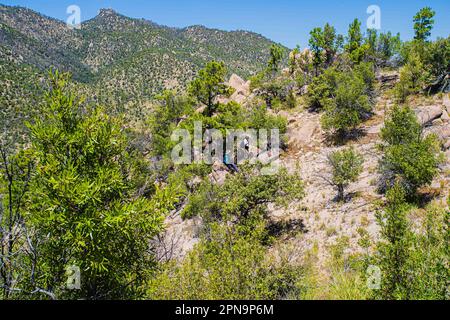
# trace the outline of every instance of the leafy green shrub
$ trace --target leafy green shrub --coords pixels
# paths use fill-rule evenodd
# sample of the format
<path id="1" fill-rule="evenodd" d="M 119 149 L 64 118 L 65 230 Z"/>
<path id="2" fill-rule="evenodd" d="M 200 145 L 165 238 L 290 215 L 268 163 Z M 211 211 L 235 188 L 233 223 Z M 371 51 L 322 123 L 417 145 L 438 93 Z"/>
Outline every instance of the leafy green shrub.
<path id="1" fill-rule="evenodd" d="M 428 67 L 431 74 L 435 77 L 437 77 L 450 71 L 450 36 L 446 38 L 438 38 L 437 40 L 426 45 L 425 50 L 424 64 Z"/>
<path id="2" fill-rule="evenodd" d="M 396 60 L 392 61 L 392 58 L 398 57 L 401 49 L 401 44 L 400 34 L 393 36 L 391 32 L 383 33 L 378 34 L 375 29 L 370 29 L 366 38 L 366 42 L 369 46 L 366 59 L 374 63 L 376 67 L 396 66 L 395 61 Z"/>
<path id="3" fill-rule="evenodd" d="M 409 59 L 406 65 L 400 69 L 400 80 L 395 89 L 396 96 L 399 102 L 404 102 L 408 96 L 418 93 L 425 89 L 426 85 L 429 80 L 429 73 L 418 55 L 412 54 L 414 55 L 410 55 Z"/>
<path id="4" fill-rule="evenodd" d="M 347 39 L 347 43 L 345 46 L 345 50 L 348 55 L 353 62 L 357 64 L 363 61 L 366 56 L 367 52 L 369 51 L 370 47 L 367 43 L 363 43 L 364 38 L 361 29 L 361 22 L 356 18 L 349 26 Z"/>
<path id="5" fill-rule="evenodd" d="M 213 115 L 218 105 L 216 98 L 222 95 L 229 96 L 233 93 L 233 89 L 225 84 L 227 72 L 226 68 L 223 62 L 210 61 L 204 69 L 200 70 L 196 79 L 191 82 L 188 89 L 189 94 L 196 98 L 198 102 L 199 102 L 206 106 L 206 113 L 209 117 Z"/>
<path id="6" fill-rule="evenodd" d="M 306 104 L 313 110 L 324 110 L 332 105 L 336 97 L 336 92 L 340 84 L 344 81 L 352 81 L 348 78 L 357 78 L 361 80 L 364 86 L 364 93 L 370 98 L 371 102 L 374 100 L 375 94 L 375 76 L 373 64 L 369 63 L 362 63 L 350 68 L 345 62 L 344 65 L 329 68 L 320 75 L 314 78 L 311 84 L 309 85 L 306 97 Z"/>
<path id="7" fill-rule="evenodd" d="M 308 88 L 308 92 L 306 98 L 306 102 L 309 107 L 314 110 L 323 110 L 332 103 L 332 99 L 335 91 L 338 84 L 339 74 L 335 68 L 329 68 L 322 74 L 314 78 Z"/>
<path id="8" fill-rule="evenodd" d="M 435 12 L 429 7 L 423 7 L 414 17 L 414 21 L 415 39 L 421 41 L 425 41 L 429 38 L 431 34 L 431 30 L 433 29 Z"/>
<path id="9" fill-rule="evenodd" d="M 426 208 L 425 213 L 419 224 L 419 228 L 414 231 L 408 217 L 410 207 L 406 202 L 407 195 L 400 184 L 395 184 L 388 192 L 387 197 L 388 201 L 385 209 L 377 213 L 377 219 L 381 229 L 382 241 L 378 244 L 376 253 L 372 258 L 371 263 L 381 268 L 381 288 L 372 292 L 373 297 L 378 299 L 415 300 L 443 300 L 448 299 L 448 279 L 449 275 L 448 262 L 448 246 L 449 210 L 433 204 Z"/>
<path id="10" fill-rule="evenodd" d="M 426 208 L 419 233 L 415 233 L 412 241 L 412 249 L 408 260 L 406 264 L 406 269 L 409 270 L 408 279 L 408 285 L 409 299 L 414 300 L 449 300 L 448 284 L 448 280 L 450 276 L 450 270 L 448 266 L 448 239 L 450 223 L 450 210 L 436 203 L 430 205 Z"/>
<path id="11" fill-rule="evenodd" d="M 323 128 L 327 131 L 336 133 L 338 137 L 343 138 L 349 130 L 355 129 L 369 115 L 372 110 L 372 105 L 367 92 L 368 89 L 363 79 L 355 74 L 340 74 L 334 97 L 326 108 L 321 120 Z"/>
<path id="12" fill-rule="evenodd" d="M 176 190 L 160 192 L 155 189 L 155 193 L 145 197 L 141 195 L 135 177 L 141 174 L 134 159 L 140 154 L 130 154 L 127 149 L 128 143 L 120 119 L 107 116 L 102 108 L 89 108 L 68 88 L 69 76 L 56 73 L 51 75 L 51 90 L 46 94 L 43 114 L 30 127 L 32 138 L 31 148 L 36 165 L 36 170 L 30 189 L 27 218 L 31 226 L 36 232 L 34 241 L 38 241 L 34 278 L 37 286 L 53 292 L 56 296 L 91 299 L 122 298 L 139 297 L 144 276 L 155 269 L 154 257 L 148 251 L 148 241 L 162 230 L 163 215 L 172 208 L 177 196 Z M 69 292 L 63 290 L 66 280 L 66 268 L 73 265 L 81 269 L 81 290 Z"/>
<path id="13" fill-rule="evenodd" d="M 174 145 L 170 138 L 173 131 L 179 124 L 182 121 L 183 117 L 187 117 L 193 113 L 193 106 L 192 102 L 188 97 L 178 96 L 174 93 L 170 91 L 166 91 L 157 97 L 159 102 L 155 107 L 148 121 L 148 125 L 151 131 L 152 145 L 152 155 L 157 156 L 168 156 Z"/>
<path id="14" fill-rule="evenodd" d="M 203 187 L 195 196 L 190 198 L 188 204 L 182 214 L 186 218 L 198 215 L 207 220 L 221 220 L 226 219 L 231 216 L 244 220 L 248 218 L 251 220 L 253 216 L 263 217 L 266 213 L 265 204 L 273 202 L 279 205 L 286 205 L 290 202 L 303 197 L 303 185 L 298 175 L 291 175 L 287 173 L 286 169 L 281 169 L 279 173 L 275 175 L 262 175 L 254 171 L 257 167 L 253 167 L 249 165 L 241 167 L 240 173 L 228 178 L 223 186 L 216 185 L 206 181 Z"/>
<path id="15" fill-rule="evenodd" d="M 408 282 L 406 264 L 410 251 L 409 243 L 410 235 L 410 229 L 406 214 L 410 208 L 405 201 L 406 194 L 400 184 L 396 183 L 387 193 L 387 205 L 385 209 L 377 213 L 377 219 L 381 229 L 381 236 L 384 241 L 378 244 L 378 250 L 376 258 L 376 264 L 381 270 L 382 281 L 380 290 L 374 291 L 374 294 L 385 299 L 400 299 L 405 298 Z"/>
<path id="16" fill-rule="evenodd" d="M 415 142 L 419 140 L 422 134 L 422 127 L 419 123 L 415 114 L 408 106 L 402 106 L 394 105 L 394 106 L 389 115 L 389 118 L 385 120 L 384 126 L 381 130 L 381 136 L 384 142 L 390 145 L 394 145 L 407 144 Z"/>
<path id="17" fill-rule="evenodd" d="M 201 216 L 204 224 L 201 233 L 201 241 L 178 266 L 170 262 L 150 284 L 149 296 L 154 299 L 279 299 L 290 297 L 300 297 L 305 287 L 300 281 L 303 276 L 303 268 L 276 261 L 267 254 L 267 244 L 271 242 L 266 218 L 268 202 L 280 205 L 285 205 L 303 196 L 303 186 L 297 175 L 290 175 L 283 169 L 277 175 L 267 176 L 259 174 L 254 166 L 247 165 L 240 168 L 241 172 L 228 178 L 222 186 L 205 181 L 190 198 L 182 214 L 185 219 L 197 215 Z"/>
<path id="18" fill-rule="evenodd" d="M 232 224 L 227 225 L 215 223 L 211 225 L 212 232 L 208 238 L 204 238 L 180 265 L 171 264 L 167 265 L 158 276 L 150 283 L 149 297 L 153 299 L 188 300 L 210 299 L 227 300 L 246 300 L 250 299 L 263 300 L 285 299 L 291 297 L 299 298 L 305 289 L 302 280 L 305 271 L 300 267 L 291 266 L 284 263 L 278 263 L 267 255 L 266 248 L 259 241 L 261 227 L 256 227 L 251 234 L 241 235 Z"/>

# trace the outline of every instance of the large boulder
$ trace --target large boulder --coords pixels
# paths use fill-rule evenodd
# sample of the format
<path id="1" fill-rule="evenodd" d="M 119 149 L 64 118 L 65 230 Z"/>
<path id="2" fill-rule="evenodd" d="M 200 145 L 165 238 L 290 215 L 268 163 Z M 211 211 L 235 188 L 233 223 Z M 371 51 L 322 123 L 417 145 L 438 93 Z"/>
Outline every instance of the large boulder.
<path id="1" fill-rule="evenodd" d="M 400 79 L 400 74 L 396 71 L 392 71 L 394 72 L 383 72 L 377 75 L 377 79 L 380 83 L 381 84 L 381 88 L 384 89 L 392 88 L 398 83 Z"/>
<path id="2" fill-rule="evenodd" d="M 314 135 L 319 128 L 320 130 L 320 124 L 316 121 L 301 121 L 294 127 L 288 128 L 289 145 L 293 146 L 297 148 L 300 148 L 304 146 L 308 146 L 312 144 Z"/>
<path id="3" fill-rule="evenodd" d="M 423 126 L 431 125 L 434 120 L 438 119 L 443 115 L 443 111 L 441 106 L 436 105 L 432 105 L 432 106 L 421 107 L 416 110 L 416 113 L 420 124 Z"/>
<path id="4" fill-rule="evenodd" d="M 245 85 L 245 81 L 237 75 L 235 74 L 233 74 L 230 78 L 228 82 L 228 85 L 233 88 L 237 90 L 244 86 Z"/>
<path id="5" fill-rule="evenodd" d="M 443 101 L 443 105 L 446 109 L 448 114 L 449 113 L 450 115 L 450 95 L 446 94 L 447 95 L 444 95 Z"/>
<path id="6" fill-rule="evenodd" d="M 445 150 L 449 149 L 450 147 L 450 123 L 446 125 L 431 128 L 427 133 L 428 134 L 434 134 L 437 136 Z"/>
<path id="7" fill-rule="evenodd" d="M 209 176 L 209 180 L 213 183 L 219 185 L 223 185 L 225 182 L 226 178 L 228 174 L 228 171 L 224 164 L 220 162 L 216 161 L 213 165 L 212 169 L 212 173 Z"/>

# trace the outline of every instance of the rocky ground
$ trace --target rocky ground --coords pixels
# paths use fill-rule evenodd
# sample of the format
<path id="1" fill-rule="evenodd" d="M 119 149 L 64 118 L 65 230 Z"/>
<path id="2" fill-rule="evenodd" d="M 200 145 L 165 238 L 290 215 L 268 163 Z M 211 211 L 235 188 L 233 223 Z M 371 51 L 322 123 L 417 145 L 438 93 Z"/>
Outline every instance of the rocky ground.
<path id="1" fill-rule="evenodd" d="M 319 265 L 327 261 L 329 246 L 335 243 L 337 239 L 346 236 L 349 240 L 348 252 L 358 252 L 363 250 L 359 243 L 362 237 L 368 234 L 371 240 L 377 240 L 379 230 L 375 217 L 375 202 L 384 198 L 376 192 L 378 176 L 377 169 L 378 161 L 381 155 L 377 150 L 377 146 L 380 142 L 380 132 L 384 122 L 386 111 L 394 104 L 386 90 L 391 86 L 396 79 L 395 75 L 387 74 L 380 83 L 380 95 L 377 101 L 373 117 L 362 126 L 361 134 L 346 144 L 351 145 L 365 157 L 364 170 L 358 181 L 348 188 L 346 201 L 342 203 L 335 202 L 336 192 L 325 180 L 331 176 L 330 168 L 327 164 L 327 156 L 332 152 L 342 147 L 331 144 L 320 127 L 320 114 L 311 112 L 300 106 L 292 111 L 282 111 L 278 113 L 287 117 L 289 124 L 288 128 L 289 146 L 288 151 L 282 155 L 282 164 L 290 170 L 300 169 L 305 188 L 305 197 L 300 203 L 292 203 L 287 210 L 269 207 L 272 221 L 294 226 L 280 238 L 279 244 L 290 248 L 290 256 L 300 258 L 312 250 L 317 254 Z M 450 95 L 444 95 L 431 98 L 419 97 L 411 101 L 426 134 L 433 133 L 437 134 L 441 140 L 445 154 L 445 162 L 441 167 L 440 173 L 433 182 L 428 191 L 437 195 L 435 201 L 445 202 L 445 198 L 449 193 L 450 171 Z M 201 220 L 198 219 L 183 221 L 177 211 L 167 218 L 167 233 L 163 242 L 165 248 L 169 247 L 173 257 L 181 258 L 195 245 Z M 234 75 L 230 80 L 230 84 L 237 90 L 232 98 L 241 103 L 251 98 L 247 83 Z M 228 172 L 218 164 L 209 178 L 218 183 L 222 183 Z"/>

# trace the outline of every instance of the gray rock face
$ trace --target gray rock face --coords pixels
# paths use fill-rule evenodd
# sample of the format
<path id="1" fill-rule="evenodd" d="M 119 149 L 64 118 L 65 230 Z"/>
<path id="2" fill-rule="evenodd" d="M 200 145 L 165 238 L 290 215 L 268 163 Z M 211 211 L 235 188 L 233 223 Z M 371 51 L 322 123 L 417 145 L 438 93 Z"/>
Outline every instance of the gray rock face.
<path id="1" fill-rule="evenodd" d="M 233 74 L 230 78 L 227 84 L 236 91 L 228 98 L 219 98 L 219 102 L 224 104 L 228 103 L 232 101 L 242 104 L 247 100 L 250 95 L 250 81 L 245 81 L 241 78 L 235 74 Z"/>
<path id="2" fill-rule="evenodd" d="M 446 122 L 450 121 L 450 117 L 448 113 L 448 111 L 444 110 L 443 112 L 443 116 L 442 114 L 441 119 L 445 122 Z"/>

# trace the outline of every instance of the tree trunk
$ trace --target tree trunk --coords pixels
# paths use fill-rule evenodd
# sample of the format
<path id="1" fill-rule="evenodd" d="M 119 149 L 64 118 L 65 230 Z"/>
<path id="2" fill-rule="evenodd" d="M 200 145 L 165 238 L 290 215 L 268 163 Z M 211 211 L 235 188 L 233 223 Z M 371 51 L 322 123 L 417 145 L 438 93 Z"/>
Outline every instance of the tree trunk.
<path id="1" fill-rule="evenodd" d="M 344 187 L 343 185 L 339 185 L 337 186 L 338 190 L 338 196 L 337 200 L 340 202 L 344 201 L 345 197 L 344 191 Z"/>

